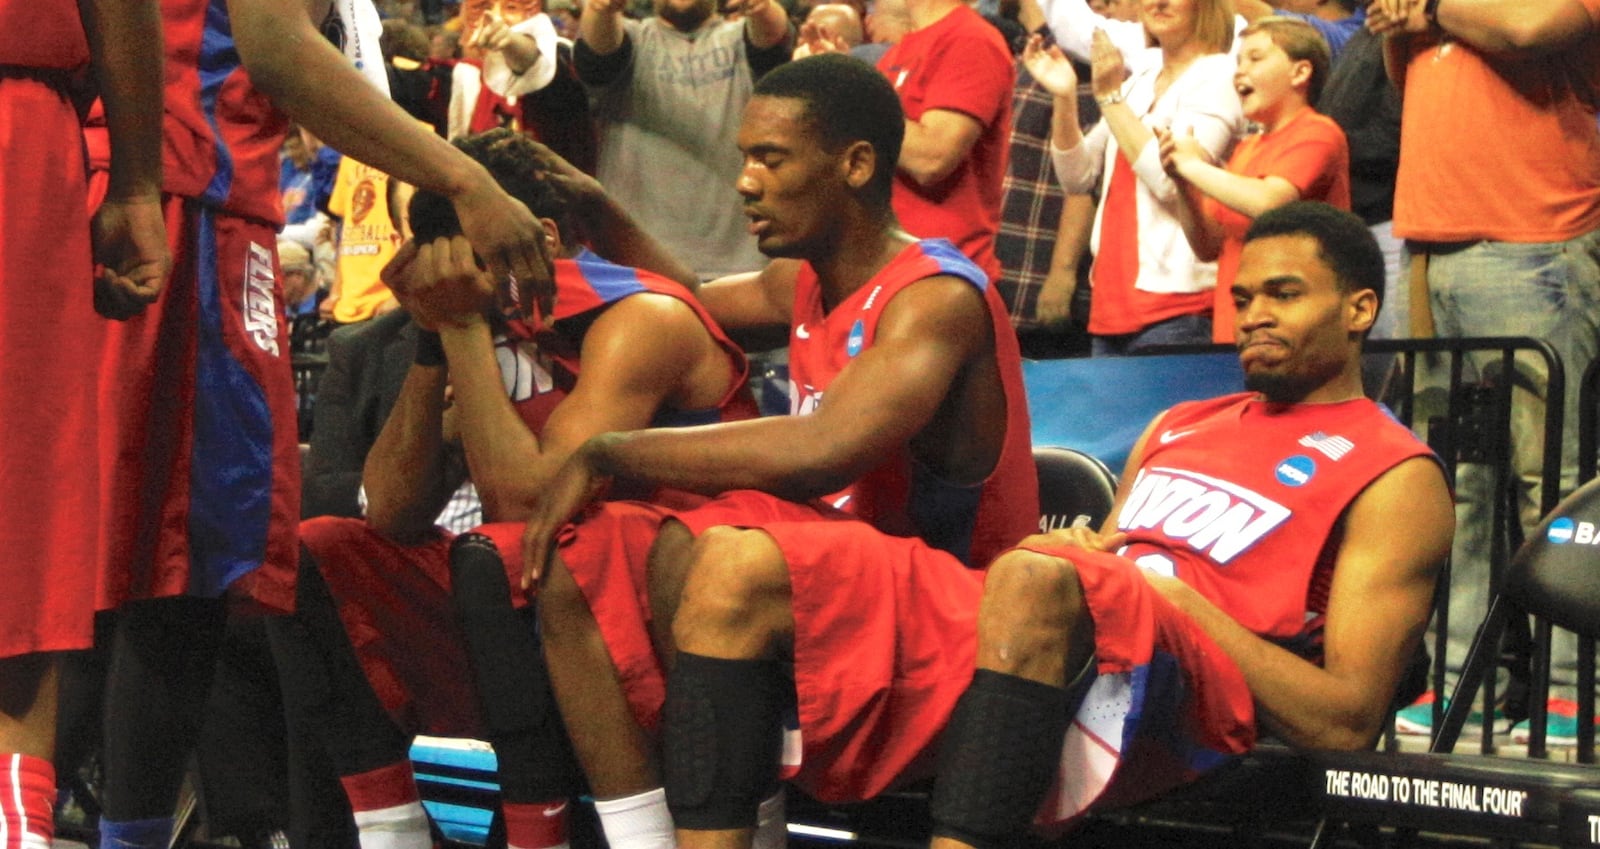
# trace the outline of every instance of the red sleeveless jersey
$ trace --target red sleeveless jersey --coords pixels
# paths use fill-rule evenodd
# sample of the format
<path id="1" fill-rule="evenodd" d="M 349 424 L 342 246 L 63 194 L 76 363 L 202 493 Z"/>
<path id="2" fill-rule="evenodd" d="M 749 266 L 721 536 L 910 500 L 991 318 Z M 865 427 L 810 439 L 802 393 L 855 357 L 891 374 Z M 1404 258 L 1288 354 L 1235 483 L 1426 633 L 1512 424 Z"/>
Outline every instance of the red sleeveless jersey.
<path id="1" fill-rule="evenodd" d="M 1257 400 L 1251 393 L 1173 406 L 1151 431 L 1132 489 L 1117 518 L 1117 528 L 1130 536 L 1122 554 L 1147 569 L 1179 577 L 1250 630 L 1317 659 L 1318 652 L 1306 640 L 1314 639 L 1326 602 L 1337 544 L 1332 540 L 1334 526 L 1357 495 L 1383 473 L 1409 458 L 1433 455 L 1427 446 L 1379 405 L 1365 399 L 1329 404 L 1272 404 Z"/>
<path id="2" fill-rule="evenodd" d="M 282 226 L 283 216 L 278 195 L 279 151 L 287 130 L 287 120 L 251 82 L 234 45 L 226 0 L 161 0 L 166 60 L 163 143 L 164 190 L 172 194 L 193 199 L 231 214 Z"/>
<path id="3" fill-rule="evenodd" d="M 0 42 L 0 65 L 45 69 L 73 69 L 87 64 L 90 58 L 87 42 L 77 4 L 68 0 L 0 0 L 0 32 L 7 34 Z"/>
<path id="4" fill-rule="evenodd" d="M 550 414 L 566 397 L 576 383 L 580 369 L 579 356 L 585 331 L 604 309 L 628 296 L 647 292 L 671 296 L 688 305 L 728 357 L 732 379 L 728 391 L 715 408 L 696 410 L 661 408 L 650 425 L 654 427 L 687 426 L 752 418 L 759 414 L 747 384 L 748 364 L 743 354 L 705 310 L 680 284 L 646 271 L 614 264 L 585 249 L 572 259 L 557 259 L 554 264 L 556 292 L 550 323 L 553 329 L 522 335 L 533 340 L 536 353 L 517 345 L 501 345 L 497 351 L 511 398 L 523 420 L 534 433 L 539 433 Z"/>
<path id="5" fill-rule="evenodd" d="M 808 414 L 822 401 L 829 382 L 860 352 L 873 344 L 877 324 L 886 305 L 907 286 L 933 276 L 952 276 L 970 283 L 982 293 L 991 319 L 997 361 L 1007 401 L 1007 428 L 1001 457 L 987 479 L 977 486 L 957 486 L 941 480 L 912 456 L 909 447 L 898 451 L 854 484 L 825 500 L 895 536 L 916 536 L 974 566 L 986 566 L 989 560 L 1037 529 L 1039 512 L 1036 470 L 1032 459 L 1030 429 L 1018 347 L 1007 313 L 987 275 L 945 239 L 925 239 L 904 249 L 876 276 L 831 311 L 824 313 L 821 290 L 814 270 L 806 263 L 798 276 L 790 345 L 791 413 Z"/>

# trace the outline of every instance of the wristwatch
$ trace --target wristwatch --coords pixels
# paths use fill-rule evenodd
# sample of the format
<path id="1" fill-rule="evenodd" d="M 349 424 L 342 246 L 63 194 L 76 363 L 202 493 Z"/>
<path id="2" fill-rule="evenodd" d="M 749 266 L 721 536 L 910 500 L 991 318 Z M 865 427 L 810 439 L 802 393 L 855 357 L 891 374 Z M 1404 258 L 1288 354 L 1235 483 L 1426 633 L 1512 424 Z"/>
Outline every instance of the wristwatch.
<path id="1" fill-rule="evenodd" d="M 1104 107 L 1123 102 L 1124 98 L 1120 91 L 1116 91 L 1108 94 L 1096 96 L 1095 101 L 1099 106 Z M 1437 3 L 1437 0 L 1429 0 L 1433 3 Z"/>

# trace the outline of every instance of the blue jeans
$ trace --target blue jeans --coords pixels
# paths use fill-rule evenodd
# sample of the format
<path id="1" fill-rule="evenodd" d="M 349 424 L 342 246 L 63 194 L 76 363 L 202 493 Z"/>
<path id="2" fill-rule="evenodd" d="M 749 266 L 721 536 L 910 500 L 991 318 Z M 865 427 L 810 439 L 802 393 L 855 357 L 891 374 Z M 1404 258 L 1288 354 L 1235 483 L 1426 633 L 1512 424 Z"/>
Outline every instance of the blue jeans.
<path id="1" fill-rule="evenodd" d="M 1562 400 L 1564 419 L 1560 489 L 1564 495 L 1575 486 L 1579 382 L 1600 349 L 1600 234 L 1598 230 L 1564 242 L 1546 243 L 1477 242 L 1463 249 L 1431 254 L 1427 274 L 1437 336 L 1446 337 L 1525 336 L 1546 340 L 1555 350 L 1566 369 L 1566 394 Z M 1462 465 L 1457 478 L 1457 532 L 1454 551 L 1448 656 L 1452 674 L 1459 668 L 1475 628 L 1488 606 L 1492 473 L 1482 465 Z M 1539 521 L 1538 487 L 1544 442 L 1545 370 L 1537 356 L 1518 355 L 1514 377 L 1512 421 L 1513 473 L 1521 478 L 1519 516 L 1525 530 L 1532 530 Z M 1575 645 L 1564 639 L 1552 649 L 1559 678 L 1574 668 Z M 1471 364 L 1476 371 L 1498 359 L 1498 355 L 1485 355 Z"/>
<path id="2" fill-rule="evenodd" d="M 1091 338 L 1091 357 L 1122 356 L 1152 347 L 1168 345 L 1201 345 L 1210 344 L 1212 323 L 1210 314 L 1178 316 L 1146 327 L 1134 333 L 1114 336 L 1095 336 Z"/>
<path id="3" fill-rule="evenodd" d="M 1409 265 L 1409 255 L 1405 250 L 1403 241 L 1394 236 L 1392 220 L 1368 226 L 1383 254 L 1385 264 L 1386 286 L 1379 315 L 1370 333 L 1371 339 L 1388 339 L 1405 338 L 1409 336 L 1409 281 L 1405 270 Z"/>
<path id="4" fill-rule="evenodd" d="M 1368 337 L 1374 340 L 1400 339 L 1410 337 L 1409 312 L 1409 280 L 1406 271 L 1409 267 L 1410 258 L 1403 241 L 1394 236 L 1392 220 L 1368 226 L 1383 254 L 1385 266 L 1385 289 L 1380 311 Z M 1386 356 L 1368 355 L 1363 359 L 1363 382 L 1369 396 L 1381 398 L 1394 371 L 1395 358 Z"/>

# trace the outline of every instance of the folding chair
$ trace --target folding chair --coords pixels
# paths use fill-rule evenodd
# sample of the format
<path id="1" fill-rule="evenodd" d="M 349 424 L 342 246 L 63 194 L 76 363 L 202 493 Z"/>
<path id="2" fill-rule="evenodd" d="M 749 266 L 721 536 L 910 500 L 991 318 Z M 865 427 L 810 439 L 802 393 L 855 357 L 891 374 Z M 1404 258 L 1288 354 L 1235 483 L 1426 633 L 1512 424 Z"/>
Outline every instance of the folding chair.
<path id="1" fill-rule="evenodd" d="M 1086 453 L 1070 448 L 1044 446 L 1034 448 L 1034 457 L 1038 474 L 1040 510 L 1040 528 L 1041 532 L 1072 527 L 1099 527 L 1109 513 L 1115 497 L 1117 478 L 1104 462 Z"/>

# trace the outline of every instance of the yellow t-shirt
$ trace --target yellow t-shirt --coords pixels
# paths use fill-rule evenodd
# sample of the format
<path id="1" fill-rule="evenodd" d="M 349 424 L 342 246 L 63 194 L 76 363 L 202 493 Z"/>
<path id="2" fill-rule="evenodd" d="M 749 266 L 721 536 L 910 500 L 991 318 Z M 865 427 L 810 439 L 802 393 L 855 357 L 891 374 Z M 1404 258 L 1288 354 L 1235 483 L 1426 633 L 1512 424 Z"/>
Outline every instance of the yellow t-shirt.
<path id="1" fill-rule="evenodd" d="M 391 293 L 380 277 L 381 270 L 398 249 L 402 238 L 393 225 L 388 204 L 389 176 L 346 155 L 341 161 L 329 203 L 329 210 L 342 219 L 337 257 L 341 296 L 334 306 L 334 319 L 343 324 L 371 319 L 379 306 L 391 297 Z"/>

